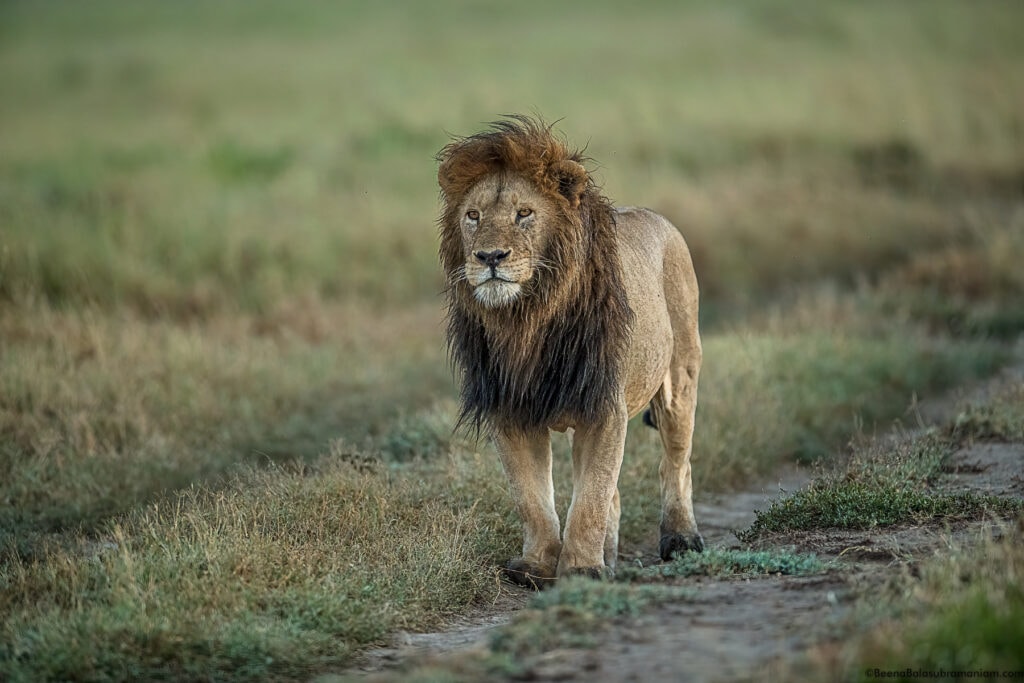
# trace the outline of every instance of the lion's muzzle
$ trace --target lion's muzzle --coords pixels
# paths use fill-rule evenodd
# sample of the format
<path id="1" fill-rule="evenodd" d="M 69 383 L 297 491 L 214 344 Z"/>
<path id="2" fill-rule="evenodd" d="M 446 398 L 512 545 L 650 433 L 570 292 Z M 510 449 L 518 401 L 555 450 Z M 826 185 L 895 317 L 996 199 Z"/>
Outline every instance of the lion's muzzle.
<path id="1" fill-rule="evenodd" d="M 511 255 L 511 250 L 496 249 L 492 251 L 475 251 L 476 258 L 490 268 L 493 274 L 500 263 L 509 256 Z"/>

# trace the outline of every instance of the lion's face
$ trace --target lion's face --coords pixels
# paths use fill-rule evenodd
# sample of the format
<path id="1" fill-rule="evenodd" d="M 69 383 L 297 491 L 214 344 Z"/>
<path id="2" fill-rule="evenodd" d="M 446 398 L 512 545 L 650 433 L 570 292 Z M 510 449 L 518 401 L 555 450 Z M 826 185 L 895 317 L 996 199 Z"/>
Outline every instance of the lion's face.
<path id="1" fill-rule="evenodd" d="M 476 299 L 487 308 L 498 308 L 509 305 L 520 297 L 539 269 L 552 267 L 543 257 L 552 226 L 559 222 L 559 207 L 522 176 L 507 174 L 490 174 L 474 185 L 466 195 L 460 208 L 461 232 L 465 262 L 458 276 L 463 277 L 470 286 Z"/>

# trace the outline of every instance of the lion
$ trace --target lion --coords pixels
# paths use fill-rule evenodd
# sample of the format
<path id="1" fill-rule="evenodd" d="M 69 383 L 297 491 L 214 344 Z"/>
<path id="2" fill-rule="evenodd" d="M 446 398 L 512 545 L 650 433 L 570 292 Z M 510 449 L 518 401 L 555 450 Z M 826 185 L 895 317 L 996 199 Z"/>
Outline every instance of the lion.
<path id="1" fill-rule="evenodd" d="M 485 132 L 453 140 L 437 154 L 441 192 L 440 259 L 446 278 L 448 352 L 461 380 L 459 423 L 491 435 L 504 469 L 524 533 L 522 555 L 509 561 L 504 572 L 514 582 L 537 589 L 572 574 L 603 578 L 615 573 L 620 507 L 618 484 L 628 420 L 646 408 L 644 422 L 658 429 L 665 450 L 659 469 L 661 491 L 660 556 L 667 561 L 679 552 L 704 550 L 692 509 L 691 450 L 702 351 L 698 328 L 698 285 L 689 250 L 680 232 L 665 218 L 645 208 L 615 208 L 595 184 L 584 164 L 591 161 L 567 145 L 544 121 L 514 114 L 495 123 Z M 562 537 L 554 499 L 550 432 L 572 430 L 572 496 Z"/>

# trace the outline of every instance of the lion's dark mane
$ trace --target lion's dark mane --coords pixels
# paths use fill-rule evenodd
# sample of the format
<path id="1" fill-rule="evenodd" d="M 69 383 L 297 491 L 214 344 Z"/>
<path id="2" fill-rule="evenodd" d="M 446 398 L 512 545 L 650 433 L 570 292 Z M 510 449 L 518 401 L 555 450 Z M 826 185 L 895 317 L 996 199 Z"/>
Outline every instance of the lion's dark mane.
<path id="1" fill-rule="evenodd" d="M 572 173 L 586 160 L 579 151 L 570 151 L 543 122 L 516 116 L 494 123 L 489 131 L 451 142 L 438 155 L 443 207 L 440 222 L 440 258 L 448 277 L 447 339 L 450 357 L 461 372 L 461 424 L 525 431 L 543 430 L 556 421 L 592 423 L 607 415 L 622 397 L 622 368 L 633 318 L 624 287 L 617 246 L 615 210 L 585 173 L 578 180 Z M 564 224 L 555 230 L 544 258 L 553 268 L 538 269 L 520 297 L 510 306 L 492 310 L 477 302 L 467 281 L 454 275 L 464 260 L 458 209 L 466 193 L 484 177 L 494 172 L 524 175 L 559 206 Z"/>

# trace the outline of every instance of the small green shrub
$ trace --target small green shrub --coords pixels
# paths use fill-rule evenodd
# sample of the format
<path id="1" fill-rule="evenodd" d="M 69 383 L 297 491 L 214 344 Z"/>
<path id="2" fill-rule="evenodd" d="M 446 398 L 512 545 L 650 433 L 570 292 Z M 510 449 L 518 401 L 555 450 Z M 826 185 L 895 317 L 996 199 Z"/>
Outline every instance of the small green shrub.
<path id="1" fill-rule="evenodd" d="M 1024 502 L 970 493 L 942 494 L 931 492 L 927 485 L 938 476 L 943 462 L 951 451 L 950 443 L 935 435 L 928 435 L 910 443 L 858 454 L 841 474 L 823 476 L 793 495 L 772 503 L 766 511 L 756 511 L 756 519 L 748 529 L 737 535 L 745 542 L 750 542 L 763 534 L 827 528 L 864 529 L 910 522 L 919 522 L 938 517 L 952 520 L 977 518 L 987 515 L 1012 515 L 1024 508 Z"/>
<path id="2" fill-rule="evenodd" d="M 687 553 L 676 557 L 671 562 L 642 569 L 627 567 L 618 573 L 620 578 L 633 581 L 656 577 L 678 577 L 701 576 L 720 577 L 770 575 L 804 575 L 820 573 L 828 567 L 814 555 L 799 554 L 785 551 L 764 551 L 721 549 L 707 549 L 701 553 Z"/>
<path id="3" fill-rule="evenodd" d="M 591 647 L 597 642 L 594 635 L 606 627 L 610 619 L 625 616 L 637 616 L 646 606 L 657 602 L 686 599 L 690 594 L 688 590 L 660 586 L 636 585 L 579 578 L 571 578 L 559 581 L 553 589 L 539 593 L 532 600 L 529 608 L 518 614 L 510 624 L 496 631 L 491 641 L 491 652 L 499 656 L 505 655 L 520 659 L 561 647 Z"/>

